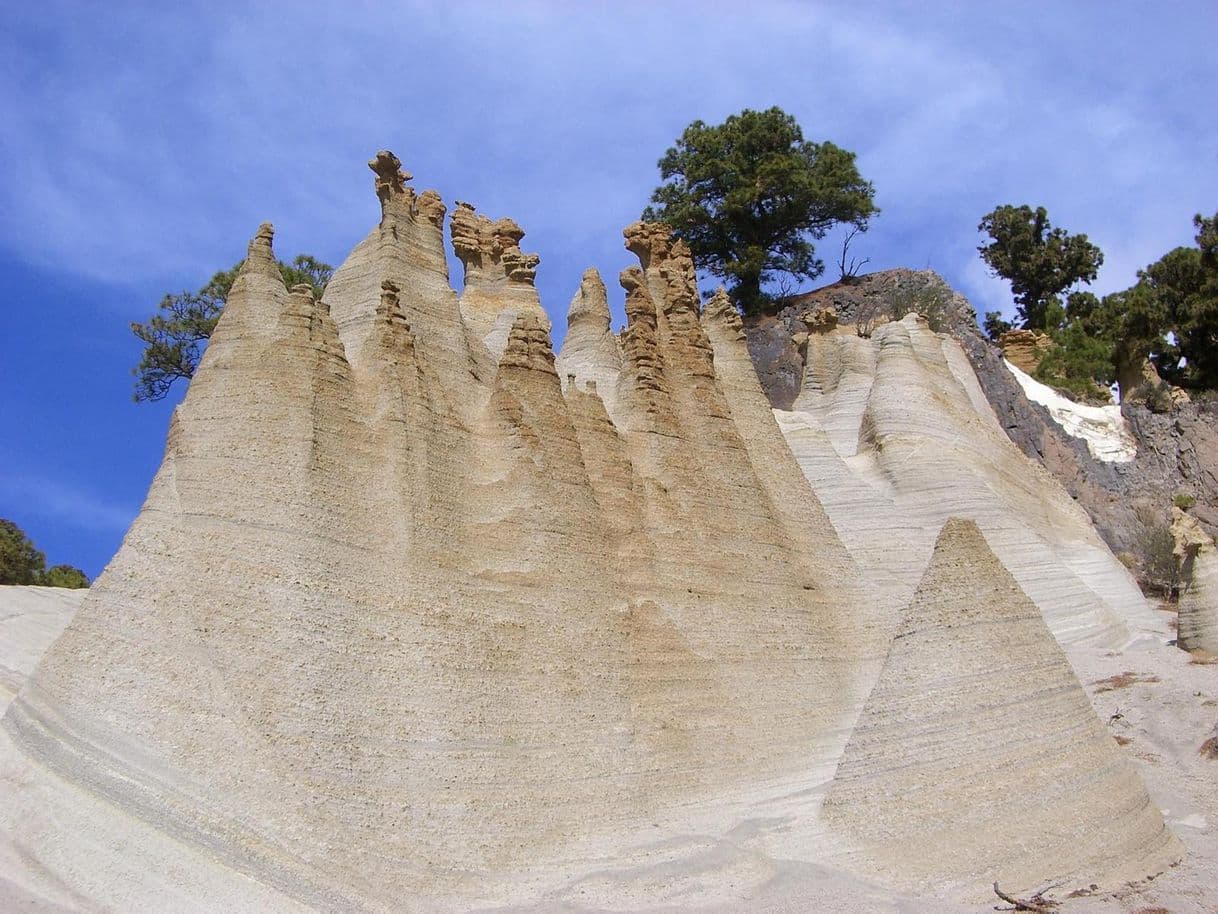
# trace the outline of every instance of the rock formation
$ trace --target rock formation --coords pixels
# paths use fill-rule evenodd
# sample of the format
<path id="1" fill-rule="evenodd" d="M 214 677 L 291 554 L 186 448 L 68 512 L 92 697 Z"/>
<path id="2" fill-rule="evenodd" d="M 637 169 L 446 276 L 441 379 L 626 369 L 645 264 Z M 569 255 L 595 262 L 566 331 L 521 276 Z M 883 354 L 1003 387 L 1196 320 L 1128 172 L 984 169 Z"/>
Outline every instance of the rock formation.
<path id="1" fill-rule="evenodd" d="M 1187 493 L 1197 500 L 1191 512 L 1212 537 L 1218 537 L 1218 407 L 1204 402 L 1176 403 L 1174 392 L 1167 408 L 1135 399 L 1124 399 L 1119 411 L 1138 445 L 1133 462 L 1116 464 L 1093 456 L 1085 439 L 1071 435 L 1040 404 L 1033 402 L 1005 364 L 1002 351 L 979 331 L 973 309 L 962 295 L 954 294 L 948 329 L 963 349 L 988 406 L 1005 436 L 1032 460 L 1042 465 L 1087 515 L 1109 548 L 1116 554 L 1137 552 L 1142 529 L 1137 506 L 1147 501 L 1165 511 L 1176 494 Z M 793 339 L 808 331 L 801 316 L 819 308 L 834 308 L 841 324 L 855 326 L 858 315 L 882 306 L 894 287 L 948 289 L 943 280 L 931 271 L 896 269 L 861 276 L 848 283 L 836 283 L 795 298 L 777 314 L 750 319 L 746 326 L 750 351 L 773 407 L 789 411 L 801 389 L 805 364 L 800 345 Z"/>
<path id="2" fill-rule="evenodd" d="M 447 282 L 437 198 L 413 194 L 396 158 L 384 152 L 371 162 L 383 219 L 336 272 L 322 302 L 279 281 L 268 225 L 260 229 L 185 401 L 175 414 L 164 461 L 139 518 L 79 613 L 5 717 L 5 728 L 30 759 L 306 904 L 389 906 L 395 898 L 512 898 L 514 872 L 541 864 L 555 871 L 587 853 L 606 854 L 654 828 L 680 829 L 794 788 L 810 768 L 831 764 L 883 649 L 878 636 L 859 633 L 863 599 L 850 561 L 806 483 L 779 493 L 750 428 L 771 421 L 760 393 L 743 405 L 716 381 L 687 254 L 672 264 L 657 253 L 623 276 L 630 293 L 622 359 L 614 422 L 596 393 L 572 387 L 564 397 L 548 335 L 513 222 L 489 223 L 458 207 L 453 240 L 468 272 L 461 302 Z M 511 315 L 498 358 L 489 316 Z"/>
<path id="3" fill-rule="evenodd" d="M 526 233 L 508 217 L 494 221 L 476 213 L 472 205 L 459 201 L 452 216 L 450 229 L 453 247 L 464 268 L 464 288 L 460 299 L 462 318 L 467 328 L 481 339 L 495 359 L 502 353 L 509 330 L 519 313 L 530 313 L 539 319 L 548 330 L 549 324 L 534 287 L 534 278 L 540 259 L 537 254 L 523 253 L 518 245 Z"/>
<path id="4" fill-rule="evenodd" d="M 0 603 L 3 607 L 0 617 L 0 714 L 23 684 L 44 652 L 61 634 L 87 593 L 86 589 L 0 585 Z"/>
<path id="5" fill-rule="evenodd" d="M 875 579 L 895 588 L 895 603 L 907 601 L 929 558 L 935 533 L 950 515 L 965 515 L 979 523 L 1000 558 L 1040 608 L 1054 634 L 1064 642 L 1079 640 L 1117 646 L 1140 634 L 1165 635 L 1164 625 L 1151 611 L 1132 578 L 1096 534 L 1087 517 L 1046 471 L 1014 450 L 996 420 L 958 343 L 949 336 L 932 332 L 917 314 L 879 326 L 868 340 L 857 335 L 851 325 L 808 337 L 801 389 L 791 410 L 774 412 L 792 450 L 854 557 Z"/>
<path id="6" fill-rule="evenodd" d="M 579 289 L 570 304 L 567 320 L 567 330 L 557 361 L 557 367 L 564 391 L 569 391 L 571 383 L 591 387 L 600 397 L 611 414 L 616 402 L 616 389 L 622 365 L 622 356 L 618 339 L 610 330 L 610 314 L 605 284 L 600 275 L 593 267 L 583 274 Z"/>
<path id="7" fill-rule="evenodd" d="M 994 555 L 974 522 L 950 517 L 937 540 L 931 562 L 909 606 L 902 612 L 883 670 L 853 730 L 824 805 L 825 819 L 848 842 L 847 858 L 860 869 L 916 887 L 960 878 L 1025 886 L 1055 882 L 1083 861 L 1097 872 L 1121 858 L 1171 860 L 1179 850 L 1132 767 L 1103 727 L 1036 607 Z"/>
<path id="8" fill-rule="evenodd" d="M 973 502 L 1000 543 L 1007 511 L 1019 549 L 1047 531 L 1070 530 L 1032 558 L 1049 581 L 1036 596 L 1059 636 L 1119 641 L 1134 627 L 1103 567 L 1089 578 L 1100 596 L 1056 569 L 1097 561 L 1070 511 L 1045 496 L 1043 479 L 1020 483 L 976 411 L 980 396 L 960 354 L 910 319 L 845 345 L 823 316 L 814 320 L 802 397 L 804 444 L 795 461 L 752 365 L 739 316 L 721 292 L 701 310 L 690 251 L 663 226 L 636 222 L 624 234 L 640 263 L 621 272 L 628 326 L 614 338 L 602 282 L 586 273 L 558 359 L 532 281 L 538 258 L 520 252 L 520 227 L 457 204 L 451 238 L 467 274 L 460 298 L 449 283 L 442 233 L 445 208 L 435 192 L 414 193 L 397 157 L 382 151 L 370 163 L 382 217 L 316 299 L 307 287 L 283 288 L 268 226 L 260 227 L 184 402 L 174 414 L 161 468 L 123 545 L 3 717 L 0 780 L 14 786 L 0 819 L 24 875 L 51 894 L 81 890 L 108 908 L 198 907 L 199 899 L 237 909 L 453 909 L 532 902 L 577 885 L 591 860 L 604 872 L 666 862 L 690 843 L 721 842 L 739 862 L 773 850 L 810 865 L 825 859 L 824 824 L 854 835 L 856 786 L 891 774 L 869 741 L 879 724 L 897 726 L 882 700 L 908 638 L 890 648 L 899 611 L 929 555 L 917 533 Z M 1009 600 L 989 610 L 1005 655 L 979 637 L 984 657 L 1029 705 L 1004 720 L 1053 713 L 1045 757 L 1057 760 L 1066 730 L 1081 736 L 1076 781 L 1130 807 L 1131 818 L 1054 823 L 1055 872 L 1096 880 L 1105 873 L 1154 872 L 1168 853 L 1153 808 L 1133 806 L 1138 784 L 1087 741 L 1091 732 L 1034 606 Z M 957 801 L 1025 782 L 1046 797 L 1039 775 L 994 771 L 968 755 L 956 783 L 927 785 L 924 807 L 955 815 Z M 942 589 L 1005 585 L 993 556 L 959 558 L 949 536 L 914 605 L 918 612 Z M 839 489 L 876 510 L 856 562 L 831 522 Z M 975 893 L 978 868 L 936 855 L 923 871 Z M 1029 835 L 1001 864 L 1025 872 L 1047 852 Z M 977 723 L 935 719 L 944 740 L 978 744 Z M 843 777 L 824 823 L 816 811 L 836 766 Z M 710 899 L 740 876 L 729 866 L 699 889 Z M 1033 760 L 1041 746 L 1023 723 L 1017 761 Z M 1016 671 L 1046 672 L 1048 693 L 1014 679 Z M 733 892 L 764 884 L 766 873 L 753 870 Z M 883 551 L 898 557 L 899 574 L 881 574 Z M 910 817 L 910 835 L 927 833 L 926 818 Z M 810 466 L 839 473 L 832 486 Z"/>
<path id="9" fill-rule="evenodd" d="M 1016 329 L 1004 332 L 998 340 L 998 344 L 1006 360 L 1028 375 L 1034 374 L 1042 359 L 1053 344 L 1052 339 L 1045 333 L 1033 330 Z"/>
<path id="10" fill-rule="evenodd" d="M 1218 552 L 1213 541 L 1193 516 L 1175 506 L 1171 530 L 1175 543 L 1174 552 L 1180 564 L 1181 585 L 1178 606 L 1177 644 L 1185 650 L 1199 650 L 1218 655 Z"/>

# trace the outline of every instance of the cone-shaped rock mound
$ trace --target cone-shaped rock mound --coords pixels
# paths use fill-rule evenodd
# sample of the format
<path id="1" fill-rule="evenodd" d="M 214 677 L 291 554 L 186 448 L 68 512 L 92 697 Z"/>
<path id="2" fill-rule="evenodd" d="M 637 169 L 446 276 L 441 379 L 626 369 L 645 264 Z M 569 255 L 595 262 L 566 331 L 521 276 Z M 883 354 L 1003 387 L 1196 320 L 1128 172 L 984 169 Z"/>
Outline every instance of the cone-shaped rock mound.
<path id="1" fill-rule="evenodd" d="M 938 537 L 931 562 L 908 608 L 903 613 L 881 673 L 848 742 L 824 806 L 824 817 L 853 848 L 848 855 L 858 868 L 912 885 L 951 882 L 985 885 L 996 879 L 1006 886 L 1033 887 L 1077 874 L 1103 873 L 1113 880 L 1162 866 L 1177 856 L 1178 847 L 1130 763 L 1118 752 L 1038 610 L 995 556 L 973 521 L 951 517 Z"/>

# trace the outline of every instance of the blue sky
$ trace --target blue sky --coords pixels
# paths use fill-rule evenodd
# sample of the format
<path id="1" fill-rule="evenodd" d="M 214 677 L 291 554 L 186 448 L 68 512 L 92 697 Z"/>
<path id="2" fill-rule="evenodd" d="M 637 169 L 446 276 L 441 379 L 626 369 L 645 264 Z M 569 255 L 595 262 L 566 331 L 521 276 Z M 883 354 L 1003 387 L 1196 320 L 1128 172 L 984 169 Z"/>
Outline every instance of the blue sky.
<path id="1" fill-rule="evenodd" d="M 715 122 L 745 107 L 781 106 L 796 117 L 808 137 L 853 149 L 883 212 L 852 250 L 873 268 L 930 266 L 969 296 L 978 310 L 1011 309 L 1006 284 L 988 277 L 976 253 L 978 218 L 1001 202 L 1045 205 L 1054 223 L 1089 235 L 1106 253 L 1097 291 L 1125 288 L 1138 268 L 1192 239 L 1191 216 L 1218 209 L 1218 113 L 1213 94 L 1213 48 L 1218 45 L 1218 7 L 1210 0 L 1192 3 L 751 3 L 120 3 L 8 4 L 0 35 L 0 264 L 6 279 L 0 322 L 0 514 L 21 524 L 53 562 L 70 562 L 96 575 L 116 549 L 160 460 L 171 404 L 134 405 L 129 372 L 141 349 L 126 325 L 151 313 L 162 293 L 199 287 L 214 271 L 236 262 L 259 221 L 275 222 L 280 256 L 305 251 L 337 264 L 377 219 L 367 160 L 380 147 L 397 151 L 420 189 L 435 187 L 449 204 L 465 199 L 492 217 L 513 216 L 527 231 L 524 247 L 542 254 L 537 286 L 558 330 L 583 268 L 595 264 L 610 282 L 629 261 L 619 231 L 639 214 L 658 179 L 656 161 L 691 119 Z M 837 257 L 832 236 L 820 251 L 830 265 Z"/>

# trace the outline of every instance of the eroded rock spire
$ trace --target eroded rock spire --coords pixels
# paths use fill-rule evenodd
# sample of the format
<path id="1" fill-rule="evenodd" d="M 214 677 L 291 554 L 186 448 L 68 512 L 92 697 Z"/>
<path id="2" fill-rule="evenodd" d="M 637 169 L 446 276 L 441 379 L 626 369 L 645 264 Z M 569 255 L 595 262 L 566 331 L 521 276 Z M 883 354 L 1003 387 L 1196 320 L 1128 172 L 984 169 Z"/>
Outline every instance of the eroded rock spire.
<path id="1" fill-rule="evenodd" d="M 413 178 L 412 174 L 402 169 L 400 159 L 390 150 L 379 150 L 373 159 L 369 160 L 368 166 L 375 174 L 375 187 L 378 198 L 384 204 L 394 197 L 403 196 L 413 199 L 413 191 L 405 184 Z"/>
<path id="2" fill-rule="evenodd" d="M 524 235 L 523 229 L 513 220 L 506 218 L 493 221 L 477 213 L 472 205 L 459 201 L 452 215 L 450 230 L 453 247 L 464 268 L 464 287 L 460 301 L 462 318 L 471 334 L 482 342 L 495 361 L 502 355 L 509 333 L 518 315 L 532 312 L 547 329 L 549 324 L 534 287 L 534 278 L 540 259 L 538 255 L 521 251 L 519 244 Z"/>
<path id="3" fill-rule="evenodd" d="M 540 258 L 536 253 L 523 253 L 519 245 L 526 232 L 512 219 L 504 218 L 494 221 L 478 213 L 471 204 L 458 201 L 451 220 L 450 231 L 454 251 L 464 266 L 466 285 L 493 283 L 504 280 L 516 283 L 532 285 Z"/>
<path id="4" fill-rule="evenodd" d="M 596 268 L 590 268 L 583 273 L 580 285 L 569 306 L 567 331 L 558 358 L 560 377 L 574 376 L 576 384 L 584 383 L 595 386 L 605 401 L 605 406 L 612 416 L 617 383 L 621 367 L 621 353 L 618 340 L 612 333 L 610 327 L 611 321 L 605 284 Z M 564 390 L 569 390 L 570 382 L 564 381 Z"/>

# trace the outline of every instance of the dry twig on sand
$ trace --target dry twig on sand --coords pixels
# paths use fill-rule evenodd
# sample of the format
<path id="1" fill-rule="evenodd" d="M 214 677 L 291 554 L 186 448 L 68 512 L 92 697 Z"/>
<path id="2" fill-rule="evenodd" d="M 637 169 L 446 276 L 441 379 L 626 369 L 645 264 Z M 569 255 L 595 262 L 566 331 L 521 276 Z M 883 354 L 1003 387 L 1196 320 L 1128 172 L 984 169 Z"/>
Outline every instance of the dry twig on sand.
<path id="1" fill-rule="evenodd" d="M 1034 912 L 1038 914 L 1052 914 L 1052 908 L 1057 907 L 1058 902 L 1044 898 L 1039 892 L 1028 900 L 1020 899 L 1005 893 L 1001 889 L 996 881 L 993 885 L 993 890 L 998 897 L 1012 906 L 1009 910 Z M 995 910 L 1008 910 L 996 906 Z"/>

